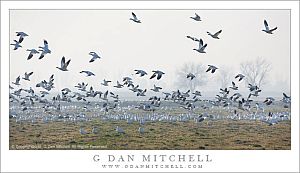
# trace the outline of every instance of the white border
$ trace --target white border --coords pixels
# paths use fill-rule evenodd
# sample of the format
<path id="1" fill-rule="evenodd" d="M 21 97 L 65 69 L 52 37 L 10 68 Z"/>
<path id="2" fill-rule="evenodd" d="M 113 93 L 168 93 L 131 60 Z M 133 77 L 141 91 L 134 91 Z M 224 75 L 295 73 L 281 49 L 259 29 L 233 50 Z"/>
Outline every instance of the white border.
<path id="1" fill-rule="evenodd" d="M 258 2 L 238 2 L 234 1 L 220 2 L 203 2 L 188 1 L 183 2 L 179 1 L 172 2 L 168 1 L 156 2 L 151 2 L 147 1 L 141 2 L 136 1 L 91 2 L 48 2 L 23 2 L 13 2 L 1 1 L 1 94 L 1 171 L 6 172 L 14 171 L 31 172 L 51 171 L 88 172 L 104 172 L 114 172 L 118 171 L 127 172 L 157 171 L 166 172 L 214 172 L 218 171 L 229 172 L 239 172 L 243 171 L 252 172 L 266 172 L 299 172 L 299 86 L 299 2 L 292 2 L 282 1 L 272 2 L 268 1 Z M 291 66 L 292 72 L 291 76 L 292 116 L 292 145 L 291 150 L 285 151 L 250 151 L 246 150 L 238 151 L 211 150 L 199 151 L 195 150 L 169 151 L 159 151 L 155 150 L 149 151 L 140 150 L 138 151 L 130 150 L 118 151 L 120 150 L 90 151 L 17 151 L 15 150 L 9 151 L 9 135 L 8 131 L 9 127 L 8 112 L 8 96 L 9 70 L 8 66 L 9 48 L 9 9 L 75 9 L 133 9 L 137 8 L 148 9 L 172 9 L 176 8 L 181 9 L 236 9 L 291 9 L 291 35 Z M 209 154 L 214 161 L 211 163 L 203 163 L 203 169 L 157 169 L 153 170 L 147 169 L 102 169 L 99 163 L 92 162 L 92 157 L 96 154 L 103 156 L 110 154 L 136 154 L 137 157 L 143 154 L 163 154 Z"/>

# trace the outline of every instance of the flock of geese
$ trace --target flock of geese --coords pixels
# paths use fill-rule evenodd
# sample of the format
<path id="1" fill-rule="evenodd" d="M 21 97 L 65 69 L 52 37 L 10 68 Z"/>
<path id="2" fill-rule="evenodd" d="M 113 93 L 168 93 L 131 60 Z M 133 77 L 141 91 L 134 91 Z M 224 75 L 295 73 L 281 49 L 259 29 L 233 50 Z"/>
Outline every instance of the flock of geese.
<path id="1" fill-rule="evenodd" d="M 208 119 L 213 120 L 227 119 L 236 120 L 259 120 L 270 125 L 274 125 L 281 121 L 290 119 L 290 115 L 288 111 L 282 112 L 265 112 L 265 108 L 274 104 L 278 105 L 273 97 L 267 97 L 264 102 L 253 101 L 252 97 L 258 97 L 262 90 L 257 86 L 253 84 L 248 84 L 249 93 L 247 97 L 244 97 L 238 92 L 239 88 L 238 83 L 248 77 L 242 74 L 238 74 L 233 78 L 237 81 L 232 81 L 232 85 L 225 88 L 220 88 L 219 94 L 213 100 L 201 99 L 201 91 L 185 91 L 175 90 L 170 92 L 164 91 L 162 87 L 155 85 L 150 90 L 154 93 L 161 94 L 161 97 L 157 96 L 152 96 L 147 101 L 135 102 L 130 105 L 121 102 L 119 95 L 108 90 L 104 91 L 95 90 L 93 86 L 88 87 L 88 83 L 80 82 L 74 86 L 77 90 L 72 90 L 69 88 L 63 88 L 60 94 L 51 98 L 49 95 L 54 87 L 54 81 L 55 79 L 53 73 L 48 79 L 44 79 L 34 86 L 41 89 L 39 93 L 33 89 L 34 85 L 28 89 L 21 88 L 21 79 L 28 82 L 35 72 L 25 72 L 24 76 L 19 75 L 12 83 L 9 87 L 10 91 L 9 98 L 12 103 L 10 106 L 10 117 L 15 118 L 17 122 L 26 121 L 36 122 L 39 118 L 45 123 L 51 121 L 68 121 L 75 122 L 87 121 L 94 117 L 98 117 L 105 121 L 118 120 L 123 120 L 130 124 L 136 121 L 141 124 L 137 131 L 141 134 L 145 132 L 144 124 L 147 122 L 158 122 L 162 121 L 171 122 L 187 122 L 192 120 L 198 123 Z M 149 89 L 142 88 L 129 77 L 123 77 L 120 81 L 116 81 L 116 84 L 112 86 L 112 81 L 105 79 L 100 84 L 105 87 L 111 86 L 117 88 L 127 88 L 138 97 L 146 97 Z M 51 53 L 47 40 L 43 40 L 43 45 L 38 47 L 38 49 L 26 49 L 29 53 L 27 60 L 32 59 L 34 55 L 38 55 L 40 60 Z M 133 69 L 134 74 L 142 79 L 149 75 L 148 79 L 161 80 L 165 74 L 162 70 L 152 70 L 150 74 L 142 69 Z M 30 36 L 24 32 L 16 32 L 17 39 L 12 44 L 14 52 L 21 49 L 24 38 Z M 192 49 L 200 53 L 206 53 L 205 49 L 208 45 L 201 38 L 197 38 L 190 36 L 185 36 L 189 39 L 198 43 L 199 47 Z M 62 56 L 60 65 L 55 68 L 63 72 L 67 71 L 72 60 Z M 291 97 L 283 93 L 283 97 L 280 101 L 283 108 L 289 108 L 291 101 Z M 102 58 L 98 53 L 91 51 L 89 63 L 94 63 Z M 272 34 L 278 27 L 271 29 L 265 19 L 263 33 Z M 219 68 L 214 65 L 209 64 L 206 72 L 214 74 Z M 142 22 L 134 12 L 129 20 L 135 23 L 142 24 Z M 215 33 L 206 32 L 213 39 L 220 39 L 221 29 Z M 97 75 L 87 69 L 79 72 L 87 77 Z M 172 115 L 173 109 L 181 109 L 188 112 L 186 114 Z M 187 80 L 193 80 L 198 77 L 191 72 L 186 75 Z M 199 15 L 196 13 L 191 19 L 197 22 L 202 21 Z M 125 133 L 125 130 L 118 126 L 114 129 L 119 133 Z M 83 135 L 88 133 L 82 126 L 79 131 Z M 99 133 L 98 127 L 92 127 L 92 133 Z M 145 113 L 131 113 L 137 109 L 141 110 Z M 161 111 L 170 111 L 170 113 L 164 114 L 160 114 Z M 223 110 L 228 114 L 224 116 L 221 116 Z M 84 112 L 92 112 L 89 116 Z M 200 115 L 195 112 L 203 112 Z M 212 110 L 208 114 L 207 110 Z"/>

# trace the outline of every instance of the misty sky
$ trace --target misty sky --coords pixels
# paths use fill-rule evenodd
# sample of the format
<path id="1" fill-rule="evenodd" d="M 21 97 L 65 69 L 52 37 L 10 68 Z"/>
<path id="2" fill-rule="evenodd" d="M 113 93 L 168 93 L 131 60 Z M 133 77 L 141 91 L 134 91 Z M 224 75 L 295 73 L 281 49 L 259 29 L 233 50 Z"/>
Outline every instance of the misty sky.
<path id="1" fill-rule="evenodd" d="M 73 88 L 78 82 L 86 82 L 100 90 L 112 89 L 112 87 L 106 88 L 100 85 L 103 79 L 110 79 L 115 84 L 117 80 L 121 81 L 122 77 L 128 76 L 133 78 L 135 83 L 149 89 L 155 84 L 163 87 L 165 91 L 175 90 L 176 72 L 184 63 L 201 63 L 205 65 L 213 64 L 220 68 L 224 67 L 231 70 L 233 74 L 238 74 L 240 63 L 253 60 L 259 57 L 266 59 L 273 65 L 269 75 L 269 87 L 264 87 L 265 91 L 289 92 L 290 72 L 290 10 L 11 10 L 10 15 L 10 41 L 19 38 L 15 35 L 15 31 L 24 31 L 29 35 L 22 43 L 23 48 L 14 51 L 10 46 L 10 81 L 14 81 L 19 75 L 23 76 L 25 72 L 34 71 L 30 82 L 21 80 L 21 85 L 25 87 L 34 86 L 44 79 L 48 80 L 51 74 L 55 74 L 55 90 L 60 90 L 65 87 Z M 35 55 L 31 60 L 27 60 L 28 53 L 26 49 L 36 48 L 43 45 L 43 39 L 47 40 L 52 53 L 45 56 L 42 60 L 38 60 L 39 55 Z M 217 77 L 218 72 L 208 75 L 209 81 L 206 86 L 201 87 L 203 92 L 218 89 L 220 85 Z M 198 44 L 186 38 L 187 34 L 201 39 L 208 44 L 205 54 L 201 54 L 193 50 Z M 62 55 L 71 60 L 67 73 L 54 68 L 60 65 Z M 163 70 L 166 74 L 160 81 L 148 79 L 152 70 Z M 264 18 L 269 22 L 270 28 L 279 27 L 272 35 L 262 32 Z M 142 78 L 135 75 L 133 69 L 144 69 L 149 75 Z M 91 51 L 97 52 L 102 58 L 90 63 L 91 56 L 87 53 Z M 214 39 L 207 35 L 207 31 L 214 33 L 223 29 L 219 40 Z M 132 11 L 141 19 L 142 23 L 138 24 L 129 20 Z M 78 72 L 82 70 L 89 70 L 95 73 L 96 77 L 86 77 Z M 202 22 L 196 22 L 188 17 L 193 16 L 195 12 L 201 16 Z M 129 90 L 124 88 L 119 91 Z"/>

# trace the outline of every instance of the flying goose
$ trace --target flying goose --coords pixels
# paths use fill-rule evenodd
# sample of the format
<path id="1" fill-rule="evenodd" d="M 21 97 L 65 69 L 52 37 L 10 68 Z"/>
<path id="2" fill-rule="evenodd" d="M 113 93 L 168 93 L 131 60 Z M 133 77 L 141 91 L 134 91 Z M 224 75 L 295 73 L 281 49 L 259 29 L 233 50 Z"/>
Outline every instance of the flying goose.
<path id="1" fill-rule="evenodd" d="M 211 73 L 214 73 L 218 68 L 212 65 L 207 65 L 210 67 L 205 71 L 207 72 L 211 71 Z"/>
<path id="2" fill-rule="evenodd" d="M 239 82 L 240 81 L 245 77 L 243 74 L 239 74 L 235 76 L 235 78 L 239 78 Z"/>
<path id="3" fill-rule="evenodd" d="M 29 73 L 25 72 L 24 77 L 25 78 L 21 78 L 28 81 L 30 81 L 29 77 L 34 73 L 32 72 Z"/>
<path id="4" fill-rule="evenodd" d="M 14 40 L 15 43 L 9 44 L 14 46 L 14 49 L 12 50 L 16 50 L 20 47 L 23 47 L 19 44 L 21 43 L 16 40 Z"/>
<path id="5" fill-rule="evenodd" d="M 97 59 L 98 59 L 102 58 L 95 52 L 91 52 L 88 54 L 92 56 L 92 58 L 89 62 L 89 63 L 93 62 Z"/>
<path id="6" fill-rule="evenodd" d="M 44 58 L 45 53 L 46 54 L 50 54 L 51 52 L 51 50 L 49 49 L 47 40 L 44 40 L 43 44 L 44 42 L 44 46 L 42 47 L 43 46 L 39 46 L 40 49 L 38 50 L 41 51 L 41 54 L 39 58 L 40 59 Z"/>
<path id="7" fill-rule="evenodd" d="M 141 90 L 143 89 L 138 89 L 137 97 L 138 96 L 147 96 L 145 94 L 147 90 L 148 89 Z"/>
<path id="8" fill-rule="evenodd" d="M 147 73 L 143 70 L 133 70 L 137 72 L 134 74 L 140 74 L 140 77 L 147 75 Z"/>
<path id="9" fill-rule="evenodd" d="M 100 83 L 104 86 L 108 86 L 108 83 L 112 81 L 105 80 L 104 78 L 103 83 Z"/>
<path id="10" fill-rule="evenodd" d="M 68 71 L 68 69 L 67 68 L 71 60 L 70 58 L 66 63 L 65 61 L 65 57 L 63 56 L 61 60 L 61 66 L 59 67 L 55 67 L 62 71 Z"/>
<path id="11" fill-rule="evenodd" d="M 152 79 L 157 76 L 157 80 L 161 79 L 162 75 L 166 73 L 163 72 L 158 70 L 154 71 L 151 72 L 154 72 L 152 76 L 149 78 Z"/>
<path id="12" fill-rule="evenodd" d="M 28 49 L 25 51 L 29 51 L 30 52 L 28 56 L 27 60 L 30 60 L 33 56 L 34 54 L 38 54 L 39 52 L 35 49 Z"/>
<path id="13" fill-rule="evenodd" d="M 95 74 L 89 71 L 82 71 L 79 73 L 83 73 L 87 74 L 87 78 L 89 76 L 95 76 Z"/>
<path id="14" fill-rule="evenodd" d="M 203 45 L 203 41 L 204 40 L 200 39 L 199 44 L 199 48 L 197 49 L 192 49 L 200 53 L 207 53 L 204 51 L 207 45 L 208 44 Z"/>
<path id="15" fill-rule="evenodd" d="M 234 90 L 238 90 L 238 88 L 232 80 L 232 86 L 228 88 L 230 88 Z"/>
<path id="16" fill-rule="evenodd" d="M 219 37 L 219 34 L 223 31 L 221 30 L 220 30 L 214 34 L 212 34 L 209 32 L 206 33 L 212 37 L 212 38 L 219 39 L 218 35 Z"/>
<path id="17" fill-rule="evenodd" d="M 20 83 L 20 76 L 17 77 L 15 82 L 11 82 L 16 85 L 20 85 L 19 81 Z"/>
<path id="18" fill-rule="evenodd" d="M 141 21 L 137 18 L 136 14 L 132 12 L 132 17 L 134 17 L 129 19 L 137 23 L 141 23 Z"/>
<path id="19" fill-rule="evenodd" d="M 190 36 L 185 36 L 188 38 L 194 41 L 195 41 L 199 42 L 200 40 L 194 37 Z"/>
<path id="20" fill-rule="evenodd" d="M 191 81 L 192 80 L 195 78 L 195 75 L 191 73 L 188 73 L 187 76 L 188 79 L 189 77 Z"/>
<path id="21" fill-rule="evenodd" d="M 276 27 L 272 29 L 270 29 L 266 20 L 264 20 L 264 23 L 265 29 L 261 30 L 269 34 L 274 34 L 272 32 L 276 30 L 278 28 Z"/>
<path id="22" fill-rule="evenodd" d="M 121 88 L 124 86 L 118 82 L 120 81 L 117 81 L 117 85 L 112 87 Z"/>
<path id="23" fill-rule="evenodd" d="M 160 88 L 161 90 L 162 88 L 155 85 L 154 86 L 153 90 L 152 88 L 151 90 L 155 92 L 159 92 Z"/>
<path id="24" fill-rule="evenodd" d="M 192 19 L 196 21 L 201 21 L 201 20 L 200 16 L 196 13 L 195 12 L 195 17 L 189 17 Z"/>
<path id="25" fill-rule="evenodd" d="M 23 38 L 29 35 L 24 32 L 16 32 L 17 34 L 18 37 L 19 35 L 19 43 L 20 43 L 25 39 Z"/>

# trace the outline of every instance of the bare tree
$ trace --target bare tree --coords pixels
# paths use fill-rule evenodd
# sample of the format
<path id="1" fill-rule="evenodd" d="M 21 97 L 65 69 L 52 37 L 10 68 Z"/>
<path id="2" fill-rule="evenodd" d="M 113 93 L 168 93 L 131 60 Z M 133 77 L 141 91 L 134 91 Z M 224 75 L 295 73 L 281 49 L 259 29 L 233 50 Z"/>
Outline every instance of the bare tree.
<path id="1" fill-rule="evenodd" d="M 258 58 L 253 61 L 249 61 L 242 63 L 241 62 L 240 68 L 242 73 L 246 76 L 244 80 L 245 80 L 247 86 L 249 84 L 256 85 L 259 87 L 261 87 L 267 83 L 267 76 L 271 69 L 271 65 L 266 59 L 260 58 Z"/>
<path id="2" fill-rule="evenodd" d="M 177 75 L 177 79 L 175 82 L 176 86 L 181 89 L 187 89 L 192 91 L 190 92 L 193 92 L 199 87 L 204 85 L 207 81 L 206 69 L 204 65 L 200 63 L 199 64 L 195 64 L 190 62 L 188 63 L 186 63 L 178 70 Z M 188 74 L 191 73 L 195 75 L 195 78 L 191 80 L 190 78 L 187 78 L 187 74 Z"/>
<path id="3" fill-rule="evenodd" d="M 235 77 L 230 67 L 224 67 L 220 68 L 218 75 L 218 78 L 222 88 L 225 88 L 231 85 L 231 81 L 233 81 L 234 77 Z"/>

